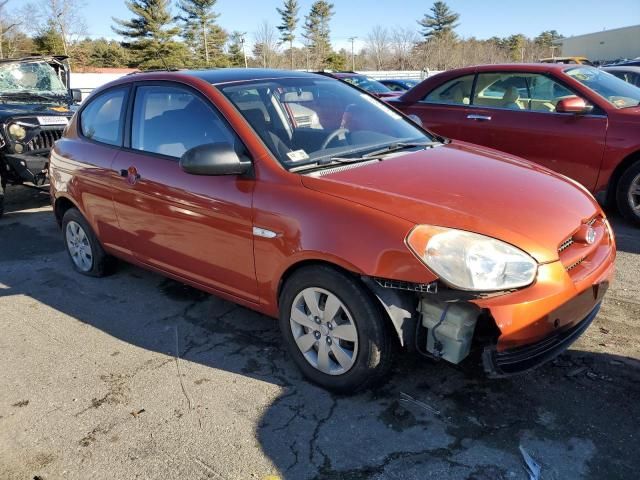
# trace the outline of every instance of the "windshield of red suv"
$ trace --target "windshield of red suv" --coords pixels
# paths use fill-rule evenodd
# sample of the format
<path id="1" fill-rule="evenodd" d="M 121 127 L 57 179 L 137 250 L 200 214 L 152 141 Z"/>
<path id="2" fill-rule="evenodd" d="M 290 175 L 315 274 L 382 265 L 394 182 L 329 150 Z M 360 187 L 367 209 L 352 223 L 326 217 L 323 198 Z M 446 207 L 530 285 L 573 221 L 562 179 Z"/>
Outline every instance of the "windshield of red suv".
<path id="1" fill-rule="evenodd" d="M 287 169 L 323 161 L 330 158 L 364 154 L 384 147 L 420 143 L 428 143 L 434 140 L 423 131 L 382 102 L 343 83 L 330 79 L 320 77 L 316 78 L 287 78 L 251 81 L 220 87 L 225 96 L 231 101 L 268 147 Z"/>
<path id="2" fill-rule="evenodd" d="M 584 66 L 572 68 L 565 70 L 565 74 L 578 81 L 605 99 L 612 105 L 617 108 L 625 108 L 638 106 L 640 103 L 640 88 L 637 87 L 620 79 L 609 73 L 593 67 Z"/>
<path id="3" fill-rule="evenodd" d="M 5 96 L 12 96 L 39 95 L 60 97 L 68 95 L 67 90 L 63 83 L 58 77 L 54 69 L 45 60 L 35 60 L 31 61 L 21 61 L 0 63 L 0 95 Z"/>

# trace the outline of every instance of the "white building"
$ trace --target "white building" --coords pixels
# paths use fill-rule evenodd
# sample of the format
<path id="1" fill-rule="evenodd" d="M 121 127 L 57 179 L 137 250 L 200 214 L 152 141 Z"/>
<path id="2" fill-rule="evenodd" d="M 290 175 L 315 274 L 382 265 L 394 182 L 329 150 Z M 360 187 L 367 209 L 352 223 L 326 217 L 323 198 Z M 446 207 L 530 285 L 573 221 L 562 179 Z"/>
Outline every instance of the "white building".
<path id="1" fill-rule="evenodd" d="M 640 25 L 626 27 L 620 28 L 570 37 L 559 40 L 554 43 L 561 45 L 561 56 L 584 56 L 593 61 L 611 61 L 624 58 L 629 59 L 640 57 Z"/>

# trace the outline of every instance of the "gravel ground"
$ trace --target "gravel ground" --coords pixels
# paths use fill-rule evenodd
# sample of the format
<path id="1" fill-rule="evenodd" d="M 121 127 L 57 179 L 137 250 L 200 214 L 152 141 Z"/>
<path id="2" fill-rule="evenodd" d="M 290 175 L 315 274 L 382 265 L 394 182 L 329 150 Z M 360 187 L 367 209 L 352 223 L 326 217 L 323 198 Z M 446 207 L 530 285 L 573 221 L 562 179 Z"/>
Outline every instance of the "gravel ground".
<path id="1" fill-rule="evenodd" d="M 129 265 L 121 264 L 114 276 L 91 280 L 72 272 L 45 194 L 9 187 L 6 215 L 0 221 L 0 478 L 5 479 L 295 479 L 527 479 L 519 449 L 520 445 L 542 466 L 542 479 L 638 479 L 640 428 L 640 282 L 640 230 L 613 218 L 619 246 L 616 279 L 594 324 L 569 352 L 527 376 L 501 381 L 482 379 L 474 368 L 456 368 L 406 355 L 401 358 L 387 386 L 352 397 L 334 396 L 305 382 L 286 357 L 274 320 Z"/>

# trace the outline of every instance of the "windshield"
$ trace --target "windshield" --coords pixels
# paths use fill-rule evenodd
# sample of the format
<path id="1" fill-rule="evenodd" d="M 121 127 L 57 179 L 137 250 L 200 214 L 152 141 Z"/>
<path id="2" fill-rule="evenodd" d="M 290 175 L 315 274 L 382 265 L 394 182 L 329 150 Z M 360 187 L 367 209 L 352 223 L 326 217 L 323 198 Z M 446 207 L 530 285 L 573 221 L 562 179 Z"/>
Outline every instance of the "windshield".
<path id="1" fill-rule="evenodd" d="M 617 108 L 625 108 L 638 106 L 640 103 L 640 88 L 637 87 L 618 78 L 611 74 L 593 67 L 577 67 L 564 71 L 567 75 L 578 81 L 602 97 Z"/>
<path id="2" fill-rule="evenodd" d="M 341 77 L 341 79 L 367 91 L 374 93 L 387 93 L 392 91 L 383 84 L 377 81 L 367 77 L 360 75 L 356 76 L 351 76 Z"/>
<path id="3" fill-rule="evenodd" d="M 434 140 L 386 105 L 370 96 L 333 79 L 319 78 L 287 78 L 259 81 L 253 81 L 221 87 L 222 92 L 232 102 L 278 159 L 288 169 L 347 155 L 361 155 L 389 145 L 430 142 Z"/>
<path id="4" fill-rule="evenodd" d="M 63 83 L 58 77 L 54 69 L 47 62 L 40 60 L 34 60 L 36 61 L 0 63 L 0 95 L 29 94 L 33 94 L 58 97 L 69 95 Z"/>

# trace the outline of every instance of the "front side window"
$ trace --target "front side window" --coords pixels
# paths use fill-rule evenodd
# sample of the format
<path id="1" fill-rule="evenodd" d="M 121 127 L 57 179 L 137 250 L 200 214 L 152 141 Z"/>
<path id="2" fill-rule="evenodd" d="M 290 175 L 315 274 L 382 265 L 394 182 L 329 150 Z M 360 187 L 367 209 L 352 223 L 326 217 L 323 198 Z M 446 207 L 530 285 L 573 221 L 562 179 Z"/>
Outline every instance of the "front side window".
<path id="1" fill-rule="evenodd" d="M 133 149 L 180 158 L 187 150 L 200 145 L 223 142 L 236 145 L 235 136 L 212 108 L 200 97 L 180 87 L 151 85 L 137 87 L 133 111 L 131 145 Z"/>
<path id="2" fill-rule="evenodd" d="M 403 148 L 409 143 L 433 141 L 430 137 L 384 103 L 341 82 L 319 76 L 315 77 L 282 78 L 270 80 L 258 80 L 219 86 L 222 93 L 231 101 L 278 160 L 288 169 L 315 164 L 327 164 L 333 161 L 347 161 L 378 149 L 392 146 Z"/>
<path id="3" fill-rule="evenodd" d="M 487 108 L 498 108 L 514 110 L 524 110 L 540 112 L 555 112 L 558 101 L 564 98 L 575 96 L 575 93 L 544 74 L 524 73 L 519 72 L 509 73 L 492 72 L 490 73 L 480 73 L 478 76 L 473 100 L 473 104 Z"/>
<path id="4" fill-rule="evenodd" d="M 593 67 L 582 66 L 568 69 L 564 71 L 566 75 L 579 82 L 603 98 L 612 105 L 617 108 L 625 108 L 634 107 L 640 105 L 640 88 L 624 81 L 607 72 L 598 69 Z"/>
<path id="5" fill-rule="evenodd" d="M 122 131 L 123 115 L 127 90 L 122 88 L 110 90 L 91 100 L 89 104 L 81 111 L 80 118 L 80 129 L 83 136 L 99 142 L 118 146 L 122 144 Z"/>
<path id="6" fill-rule="evenodd" d="M 429 103 L 456 105 L 468 105 L 470 101 L 474 75 L 467 75 L 449 81 L 438 87 L 428 94 L 423 100 L 424 102 Z"/>

